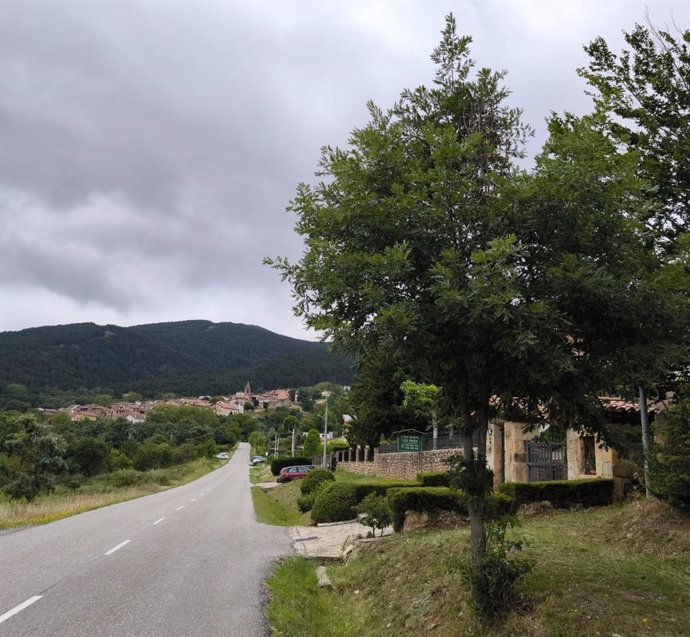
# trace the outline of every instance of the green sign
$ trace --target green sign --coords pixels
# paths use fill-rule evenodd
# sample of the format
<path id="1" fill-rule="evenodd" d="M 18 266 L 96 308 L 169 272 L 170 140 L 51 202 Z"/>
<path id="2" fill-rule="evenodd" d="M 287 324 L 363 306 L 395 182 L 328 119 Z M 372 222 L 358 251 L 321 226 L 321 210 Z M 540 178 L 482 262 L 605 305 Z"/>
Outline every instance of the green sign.
<path id="1" fill-rule="evenodd" d="M 422 440 L 419 435 L 409 434 L 401 434 L 398 439 L 398 452 L 422 452 Z"/>

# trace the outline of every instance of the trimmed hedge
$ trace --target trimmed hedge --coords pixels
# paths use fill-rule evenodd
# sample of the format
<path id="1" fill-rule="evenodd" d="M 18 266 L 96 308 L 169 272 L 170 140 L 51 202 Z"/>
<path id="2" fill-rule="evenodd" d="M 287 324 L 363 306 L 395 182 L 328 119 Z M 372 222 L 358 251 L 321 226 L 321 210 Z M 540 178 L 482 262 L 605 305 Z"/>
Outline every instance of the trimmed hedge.
<path id="1" fill-rule="evenodd" d="M 330 470 L 322 468 L 316 468 L 308 474 L 305 478 L 301 480 L 300 489 L 301 494 L 305 496 L 310 494 L 318 490 L 324 482 L 335 480 L 335 476 Z"/>
<path id="2" fill-rule="evenodd" d="M 448 472 L 425 472 L 417 474 L 417 481 L 424 487 L 450 487 L 450 477 Z"/>
<path id="3" fill-rule="evenodd" d="M 390 491 L 388 497 L 393 513 L 393 531 L 400 532 L 404 526 L 406 511 L 430 512 L 439 511 L 451 511 L 464 516 L 468 515 L 468 511 L 465 494 L 459 490 L 447 487 L 411 487 L 406 488 L 397 488 Z M 494 492 L 489 494 L 486 515 L 487 520 L 512 514 L 515 508 L 515 500 L 508 495 Z"/>
<path id="4" fill-rule="evenodd" d="M 467 516 L 467 509 L 462 492 L 448 487 L 418 487 L 395 488 L 389 492 L 388 497 L 393 513 L 393 525 L 394 531 L 398 532 L 402 530 L 405 520 L 405 515 L 407 511 L 429 512 L 442 510 L 455 512 Z"/>
<path id="5" fill-rule="evenodd" d="M 390 489 L 419 487 L 419 483 L 411 481 L 398 481 L 387 479 L 381 479 L 379 480 L 373 479 L 367 482 L 351 483 L 355 490 L 356 498 L 357 503 L 361 502 L 366 496 L 372 493 L 379 495 L 386 496 Z"/>
<path id="6" fill-rule="evenodd" d="M 314 524 L 350 520 L 356 517 L 355 507 L 357 504 L 355 488 L 351 483 L 337 482 L 333 482 L 325 485 L 318 492 L 311 511 L 311 517 Z"/>
<path id="7" fill-rule="evenodd" d="M 296 465 L 312 465 L 312 458 L 308 457 L 292 457 L 280 456 L 272 459 L 271 462 L 271 472 L 274 476 L 278 476 L 280 472 L 284 467 Z"/>
<path id="8" fill-rule="evenodd" d="M 549 501 L 554 508 L 568 508 L 574 505 L 580 505 L 588 507 L 609 505 L 613 502 L 614 486 L 614 479 L 590 479 L 534 482 L 528 483 L 505 483 L 499 486 L 499 491 L 514 498 L 516 506 L 533 502 Z"/>

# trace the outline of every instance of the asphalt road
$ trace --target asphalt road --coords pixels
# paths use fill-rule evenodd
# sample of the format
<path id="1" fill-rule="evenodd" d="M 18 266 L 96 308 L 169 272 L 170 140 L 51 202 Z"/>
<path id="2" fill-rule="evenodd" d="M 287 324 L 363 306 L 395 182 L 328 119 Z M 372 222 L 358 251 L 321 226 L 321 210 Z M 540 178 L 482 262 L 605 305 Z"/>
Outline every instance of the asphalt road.
<path id="1" fill-rule="evenodd" d="M 171 490 L 90 512 L 45 525 L 0 536 L 0 636 L 52 637 L 217 636 L 260 636 L 266 634 L 261 607 L 261 586 L 275 557 L 291 553 L 287 534 L 283 528 L 261 525 L 255 521 L 248 480 L 249 446 L 243 443 L 226 465 L 194 482 Z"/>

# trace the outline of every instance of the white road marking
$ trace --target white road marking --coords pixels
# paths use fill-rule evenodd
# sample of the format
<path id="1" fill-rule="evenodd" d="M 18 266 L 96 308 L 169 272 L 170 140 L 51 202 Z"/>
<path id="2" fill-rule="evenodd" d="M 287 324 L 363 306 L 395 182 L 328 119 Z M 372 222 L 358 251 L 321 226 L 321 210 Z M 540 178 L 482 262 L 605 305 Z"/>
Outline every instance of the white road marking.
<path id="1" fill-rule="evenodd" d="M 128 539 L 122 542 L 105 553 L 106 556 L 110 555 L 113 553 L 126 545 L 132 541 Z"/>
<path id="2" fill-rule="evenodd" d="M 178 511 L 182 509 L 183 507 L 184 509 L 184 505 L 182 505 L 178 507 L 177 508 L 176 510 Z"/>
<path id="3" fill-rule="evenodd" d="M 156 525 L 163 521 L 165 518 L 166 517 L 161 517 L 152 524 L 155 525 Z"/>
<path id="4" fill-rule="evenodd" d="M 41 595 L 37 595 L 32 597 L 0 616 L 0 624 L 4 622 L 16 614 L 20 612 L 43 597 Z"/>
<path id="5" fill-rule="evenodd" d="M 196 498 L 192 498 L 191 501 L 192 502 L 196 501 Z"/>

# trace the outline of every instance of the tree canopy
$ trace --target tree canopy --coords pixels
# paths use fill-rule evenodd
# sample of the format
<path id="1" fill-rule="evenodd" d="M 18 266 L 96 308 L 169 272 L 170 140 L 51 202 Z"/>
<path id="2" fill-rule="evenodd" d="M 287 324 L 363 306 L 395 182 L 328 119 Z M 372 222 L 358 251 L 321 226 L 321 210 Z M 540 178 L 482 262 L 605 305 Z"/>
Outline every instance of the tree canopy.
<path id="1" fill-rule="evenodd" d="M 296 229 L 307 245 L 300 261 L 268 260 L 292 284 L 296 314 L 344 349 L 363 355 L 374 351 L 405 360 L 415 380 L 440 386 L 439 414 L 459 423 L 464 439 L 464 474 L 469 495 L 473 574 L 480 579 L 484 543 L 484 499 L 492 481 L 486 469 L 486 440 L 491 396 L 499 396 L 504 403 L 543 404 L 565 425 L 595 427 L 596 422 L 584 419 L 597 391 L 614 386 L 630 349 L 620 346 L 622 337 L 649 312 L 646 273 L 657 271 L 646 248 L 645 216 L 647 180 L 639 173 L 636 151 L 622 148 L 606 132 L 607 119 L 600 109 L 587 117 L 553 116 L 549 123 L 550 137 L 531 174 L 517 166 L 529 129 L 520 122 L 520 111 L 507 105 L 508 91 L 503 85 L 504 74 L 476 67 L 469 53 L 470 38 L 457 35 L 454 18 L 448 15 L 440 43 L 431 56 L 437 68 L 433 86 L 402 91 L 399 101 L 387 111 L 369 103 L 370 123 L 350 134 L 348 148 L 323 147 L 315 185 L 300 184 L 288 209 L 297 215 Z"/>

